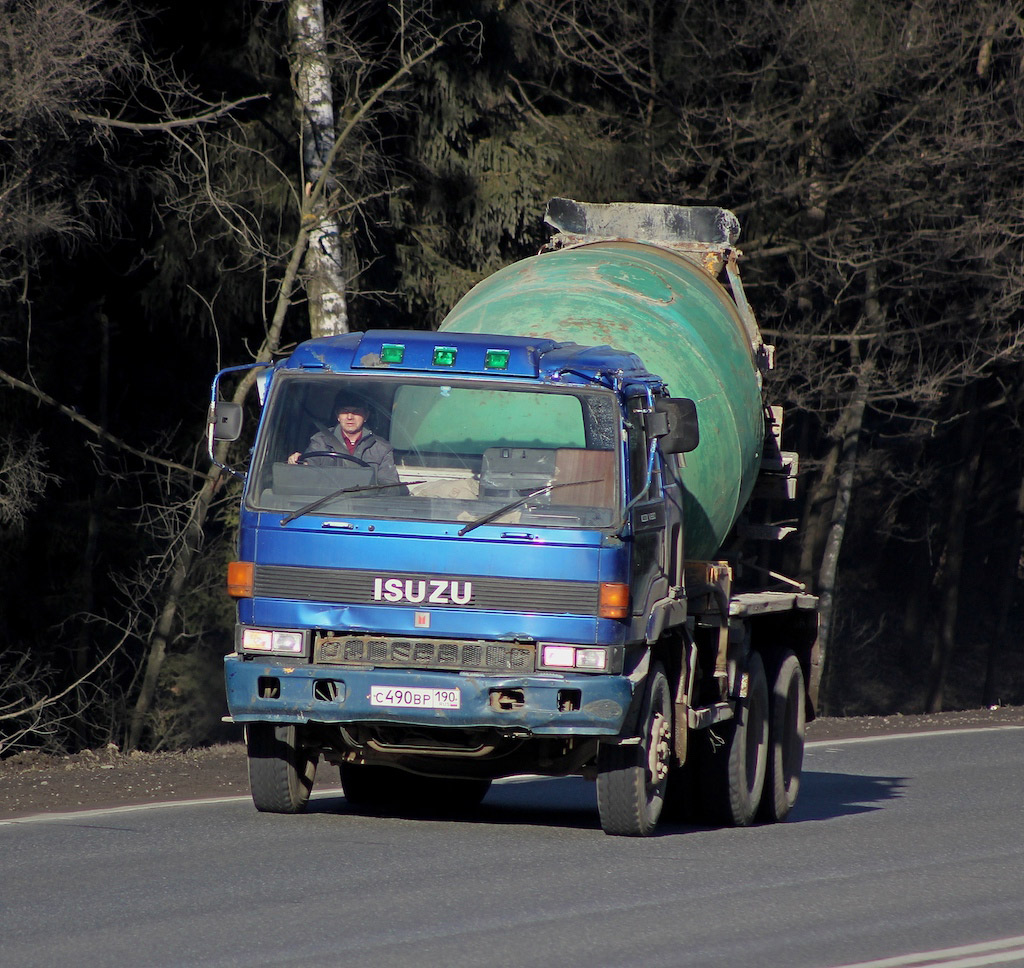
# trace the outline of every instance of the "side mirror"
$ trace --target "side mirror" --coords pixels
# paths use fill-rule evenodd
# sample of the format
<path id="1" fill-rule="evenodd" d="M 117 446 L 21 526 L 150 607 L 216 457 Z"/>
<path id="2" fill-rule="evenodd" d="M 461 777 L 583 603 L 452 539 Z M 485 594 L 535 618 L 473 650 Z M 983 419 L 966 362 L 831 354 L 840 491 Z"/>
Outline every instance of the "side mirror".
<path id="1" fill-rule="evenodd" d="M 686 398 L 656 398 L 654 413 L 648 415 L 647 426 L 648 434 L 659 438 L 661 449 L 664 454 L 687 453 L 696 449 L 699 443 L 699 429 L 696 405 L 693 400 Z"/>
<path id="2" fill-rule="evenodd" d="M 209 423 L 212 431 L 212 439 L 217 440 L 234 441 L 240 437 L 243 421 L 243 407 L 239 404 L 226 401 L 217 401 L 211 408 Z"/>

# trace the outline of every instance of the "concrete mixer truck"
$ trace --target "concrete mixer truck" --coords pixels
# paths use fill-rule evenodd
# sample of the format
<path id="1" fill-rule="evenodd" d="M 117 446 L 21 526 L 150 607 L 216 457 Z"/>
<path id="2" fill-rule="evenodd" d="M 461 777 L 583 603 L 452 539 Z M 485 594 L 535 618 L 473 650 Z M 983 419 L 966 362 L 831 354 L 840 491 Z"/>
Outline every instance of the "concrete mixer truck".
<path id="1" fill-rule="evenodd" d="M 259 373 L 260 416 L 246 471 L 220 465 L 243 478 L 237 557 L 228 567 L 228 590 L 237 600 L 236 648 L 224 661 L 230 720 L 244 724 L 252 799 L 260 811 L 292 813 L 305 809 L 320 761 L 338 765 L 345 798 L 357 810 L 471 810 L 497 778 L 578 775 L 594 780 L 601 827 L 611 835 L 646 836 L 668 819 L 739 825 L 786 818 L 798 795 L 817 630 L 816 600 L 801 584 L 769 569 L 762 544 L 791 530 L 772 501 L 792 499 L 797 460 L 781 448 L 781 416 L 763 400 L 762 381 L 773 361 L 745 297 L 738 270 L 738 220 L 725 209 L 629 204 L 598 205 L 554 198 L 544 217 L 555 233 L 540 254 L 506 267 L 467 292 L 435 331 L 376 330 L 311 340 Z M 245 368 L 218 372 L 212 388 L 208 442 L 239 439 L 242 408 L 223 399 L 222 385 Z"/>

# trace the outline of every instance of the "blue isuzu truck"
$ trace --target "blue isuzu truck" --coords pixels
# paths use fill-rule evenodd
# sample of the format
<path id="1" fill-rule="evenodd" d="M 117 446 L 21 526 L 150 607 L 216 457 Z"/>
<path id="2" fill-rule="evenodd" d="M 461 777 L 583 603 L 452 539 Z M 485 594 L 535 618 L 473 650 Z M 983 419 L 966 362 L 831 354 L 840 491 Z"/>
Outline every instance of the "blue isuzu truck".
<path id="1" fill-rule="evenodd" d="M 786 817 L 798 793 L 817 629 L 816 601 L 801 585 L 764 567 L 762 544 L 792 529 L 779 525 L 776 500 L 792 499 L 797 457 L 781 450 L 780 414 L 764 402 L 762 383 L 772 361 L 744 295 L 737 266 L 738 221 L 725 209 L 625 204 L 595 205 L 554 198 L 545 217 L 556 234 L 540 254 L 507 267 L 470 290 L 435 331 L 371 331 L 308 341 L 259 375 L 261 416 L 244 475 L 237 558 L 229 567 L 228 586 L 238 605 L 235 651 L 225 659 L 229 716 L 245 726 L 252 797 L 258 810 L 289 813 L 304 810 L 321 760 L 338 765 L 345 796 L 355 806 L 381 810 L 468 808 L 481 800 L 493 779 L 521 774 L 580 775 L 596 780 L 600 823 L 608 834 L 648 835 L 663 816 L 741 825 Z M 362 460 L 345 448 L 310 451 L 311 437 L 331 429 L 341 399 L 365 418 L 365 430 L 392 448 L 387 462 Z M 209 443 L 241 437 L 241 408 L 223 400 L 222 386 L 245 368 L 231 366 L 213 381 Z"/>

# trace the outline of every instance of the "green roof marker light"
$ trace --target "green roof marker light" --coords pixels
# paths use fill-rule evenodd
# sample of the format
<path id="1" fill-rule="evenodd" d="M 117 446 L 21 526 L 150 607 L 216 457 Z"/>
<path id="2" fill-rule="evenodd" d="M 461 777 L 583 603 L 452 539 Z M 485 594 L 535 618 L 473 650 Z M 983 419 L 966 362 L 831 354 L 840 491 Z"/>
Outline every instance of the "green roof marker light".
<path id="1" fill-rule="evenodd" d="M 486 351 L 484 365 L 486 369 L 507 370 L 510 358 L 510 351 L 507 349 L 490 349 Z"/>
<path id="2" fill-rule="evenodd" d="M 454 366 L 456 360 L 457 348 L 446 346 L 435 346 L 433 356 L 433 364 L 436 366 L 442 366 L 449 367 Z"/>
<path id="3" fill-rule="evenodd" d="M 402 364 L 404 357 L 405 348 L 404 344 L 397 344 L 385 343 L 381 345 L 380 356 L 381 362 L 392 364 Z"/>

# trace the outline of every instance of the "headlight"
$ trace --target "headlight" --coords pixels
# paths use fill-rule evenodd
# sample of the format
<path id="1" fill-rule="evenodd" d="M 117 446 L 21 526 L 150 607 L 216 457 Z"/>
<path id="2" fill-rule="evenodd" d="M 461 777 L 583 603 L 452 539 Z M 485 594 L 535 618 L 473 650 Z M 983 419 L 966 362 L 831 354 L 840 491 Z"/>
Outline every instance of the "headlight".
<path id="1" fill-rule="evenodd" d="M 575 648 L 566 646 L 544 646 L 542 649 L 542 664 L 546 666 L 562 668 L 575 668 Z"/>
<path id="2" fill-rule="evenodd" d="M 241 648 L 243 652 L 257 652 L 290 655 L 302 655 L 305 651 L 304 632 L 294 630 L 274 630 L 251 628 L 242 629 Z"/>
<path id="3" fill-rule="evenodd" d="M 541 666 L 547 668 L 572 669 L 579 669 L 589 671 L 605 671 L 608 667 L 608 653 L 606 649 L 598 648 L 588 648 L 560 645 L 544 645 L 541 649 Z"/>
<path id="4" fill-rule="evenodd" d="M 581 669 L 596 670 L 604 670 L 607 666 L 607 653 L 604 649 L 586 648 L 586 649 L 576 649 L 576 667 Z"/>

